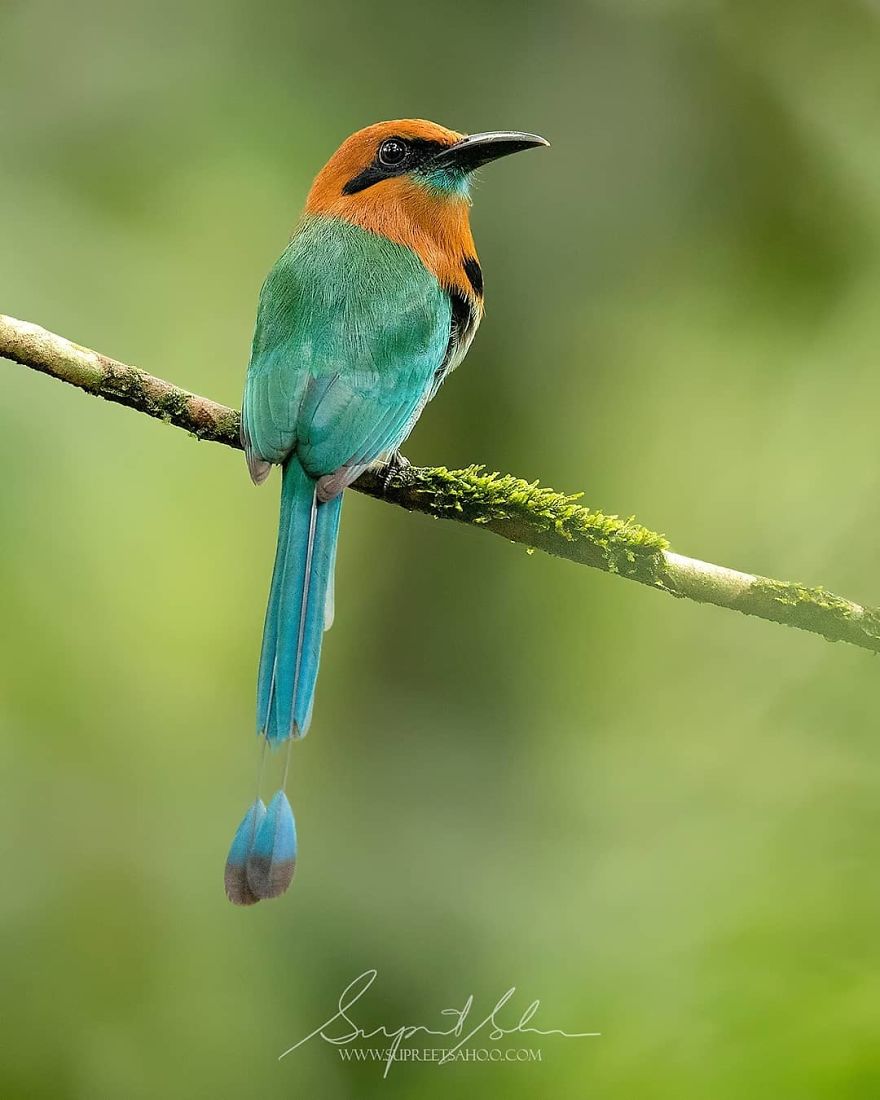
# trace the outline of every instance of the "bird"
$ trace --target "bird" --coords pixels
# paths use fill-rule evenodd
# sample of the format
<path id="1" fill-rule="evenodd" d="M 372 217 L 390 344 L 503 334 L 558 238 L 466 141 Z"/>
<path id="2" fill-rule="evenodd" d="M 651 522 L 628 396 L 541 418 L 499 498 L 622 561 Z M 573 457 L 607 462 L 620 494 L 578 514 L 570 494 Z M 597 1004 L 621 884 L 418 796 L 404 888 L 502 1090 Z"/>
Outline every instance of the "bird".
<path id="1" fill-rule="evenodd" d="M 475 170 L 506 155 L 549 144 L 542 136 L 519 131 L 461 133 L 422 119 L 400 119 L 367 126 L 346 139 L 315 178 L 296 229 L 261 289 L 242 407 L 241 440 L 252 482 L 263 484 L 274 464 L 282 467 L 278 539 L 264 628 L 257 686 L 257 731 L 262 743 L 260 778 L 267 747 L 288 746 L 281 786 L 266 807 L 258 793 L 235 833 L 225 866 L 225 891 L 233 904 L 248 905 L 284 894 L 293 878 L 297 848 L 295 820 L 285 790 L 292 742 L 304 737 L 310 726 L 323 634 L 333 621 L 336 548 L 344 490 L 367 468 L 403 465 L 400 449 L 424 409 L 466 355 L 483 315 L 483 277 L 469 223 L 470 186 Z"/>

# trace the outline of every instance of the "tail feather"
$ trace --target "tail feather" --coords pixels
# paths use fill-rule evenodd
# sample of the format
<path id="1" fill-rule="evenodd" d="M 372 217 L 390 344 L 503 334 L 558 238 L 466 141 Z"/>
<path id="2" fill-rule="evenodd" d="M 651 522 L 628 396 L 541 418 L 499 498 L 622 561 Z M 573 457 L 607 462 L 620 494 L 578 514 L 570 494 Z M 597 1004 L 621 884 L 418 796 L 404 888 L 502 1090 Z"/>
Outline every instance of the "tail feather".
<path id="1" fill-rule="evenodd" d="M 267 812 L 262 800 L 257 799 L 245 815 L 236 832 L 227 859 L 224 877 L 224 883 L 227 896 L 234 905 L 253 905 L 260 899 L 250 888 L 247 871 L 248 861 L 258 832 Z"/>
<path id="2" fill-rule="evenodd" d="M 279 790 L 272 799 L 267 810 L 260 823 L 247 859 L 246 876 L 250 892 L 255 899 L 262 900 L 277 897 L 284 893 L 290 884 L 295 870 L 296 860 L 296 830 L 293 814 L 288 800 L 283 791 Z"/>
<path id="3" fill-rule="evenodd" d="M 317 501 L 314 482 L 305 488 L 310 497 L 308 501 L 307 522 L 291 528 L 279 604 L 274 677 L 275 681 L 273 705 L 270 715 L 270 741 L 300 735 L 302 730 L 296 726 L 297 699 L 306 652 L 306 630 L 313 579 L 312 573 L 317 526 Z M 307 516 L 302 502 L 306 494 L 298 488 L 295 512 Z M 271 728 L 273 716 L 275 720 L 274 737 Z M 310 645 L 314 645 L 313 639 L 309 638 Z"/>
<path id="4" fill-rule="evenodd" d="M 340 496 L 324 504 L 315 504 L 316 520 L 310 567 L 311 582 L 308 587 L 302 615 L 292 713 L 294 736 L 302 736 L 309 729 L 319 666 L 322 640 L 325 629 L 328 590 L 335 562 L 335 551 L 338 535 L 342 498 Z"/>
<path id="5" fill-rule="evenodd" d="M 328 576 L 324 614 L 324 623 L 323 628 L 325 632 L 332 627 L 335 616 L 335 573 L 339 526 L 341 515 L 341 497 L 335 515 L 335 530 L 328 532 L 328 540 L 332 543 L 328 568 Z"/>
<path id="6" fill-rule="evenodd" d="M 331 583 L 341 508 L 341 496 L 326 503 L 318 502 L 315 481 L 306 474 L 294 455 L 284 467 L 278 545 L 264 631 L 258 687 L 258 730 L 274 743 L 305 734 L 309 726 L 329 598 L 332 607 Z"/>

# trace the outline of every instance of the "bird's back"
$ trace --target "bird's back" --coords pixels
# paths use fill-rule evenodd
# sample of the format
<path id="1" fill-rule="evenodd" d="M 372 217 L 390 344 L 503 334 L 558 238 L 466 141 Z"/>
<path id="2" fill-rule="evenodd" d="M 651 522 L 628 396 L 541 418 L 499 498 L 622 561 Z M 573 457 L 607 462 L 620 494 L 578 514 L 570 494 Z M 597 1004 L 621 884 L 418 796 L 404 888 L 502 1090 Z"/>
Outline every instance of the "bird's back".
<path id="1" fill-rule="evenodd" d="M 306 469 L 317 478 L 352 460 L 369 461 L 398 444 L 430 393 L 434 377 L 444 362 L 450 338 L 452 312 L 449 297 L 411 249 L 336 218 L 307 217 L 270 273 L 262 290 L 245 397 L 246 432 L 256 455 L 276 463 L 295 450 Z"/>

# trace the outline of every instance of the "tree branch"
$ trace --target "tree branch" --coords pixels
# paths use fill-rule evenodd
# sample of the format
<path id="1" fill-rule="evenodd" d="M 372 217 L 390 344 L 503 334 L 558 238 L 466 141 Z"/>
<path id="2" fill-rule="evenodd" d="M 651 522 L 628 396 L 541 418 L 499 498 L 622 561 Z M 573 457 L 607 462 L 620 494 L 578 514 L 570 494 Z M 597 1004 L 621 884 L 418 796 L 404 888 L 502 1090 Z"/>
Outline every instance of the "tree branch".
<path id="1" fill-rule="evenodd" d="M 675 596 L 723 607 L 880 652 L 880 609 L 866 608 L 822 589 L 751 575 L 672 553 L 665 538 L 630 520 L 594 512 L 578 503 L 580 495 L 568 496 L 509 475 L 486 473 L 481 465 L 460 469 L 404 467 L 389 473 L 366 472 L 353 487 L 358 491 L 424 514 L 484 528 L 516 543 L 630 579 Z M 179 427 L 200 439 L 239 448 L 239 412 L 188 392 L 158 378 L 80 346 L 35 325 L 0 314 L 0 355 L 102 397 Z"/>

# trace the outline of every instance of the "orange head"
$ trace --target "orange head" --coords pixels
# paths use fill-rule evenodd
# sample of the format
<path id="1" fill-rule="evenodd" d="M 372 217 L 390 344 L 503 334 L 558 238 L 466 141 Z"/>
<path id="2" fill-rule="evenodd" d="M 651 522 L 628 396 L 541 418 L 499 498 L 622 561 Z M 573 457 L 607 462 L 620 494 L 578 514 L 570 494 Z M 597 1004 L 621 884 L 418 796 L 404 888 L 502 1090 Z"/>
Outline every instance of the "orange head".
<path id="1" fill-rule="evenodd" d="M 542 137 L 518 132 L 495 132 L 466 136 L 425 120 L 407 119 L 375 124 L 353 134 L 338 149 L 315 180 L 306 202 L 306 214 L 340 218 L 411 248 L 443 285 L 479 296 L 479 291 L 462 266 L 471 260 L 476 265 L 476 253 L 469 225 L 469 175 L 484 163 L 523 149 L 548 144 Z"/>

